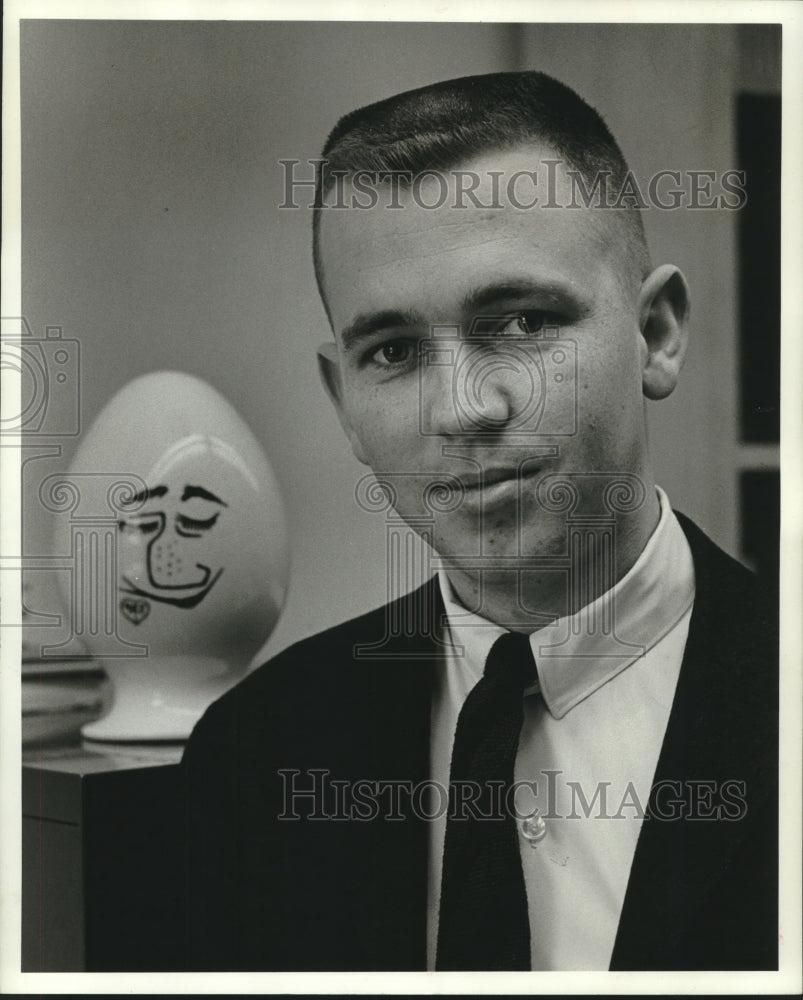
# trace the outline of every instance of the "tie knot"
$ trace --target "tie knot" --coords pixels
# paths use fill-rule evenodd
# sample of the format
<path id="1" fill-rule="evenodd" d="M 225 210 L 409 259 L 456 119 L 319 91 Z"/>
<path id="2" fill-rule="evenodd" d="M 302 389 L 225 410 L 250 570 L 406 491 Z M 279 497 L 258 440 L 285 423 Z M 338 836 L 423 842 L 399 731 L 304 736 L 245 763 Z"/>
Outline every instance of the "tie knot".
<path id="1" fill-rule="evenodd" d="M 507 632 L 496 640 L 490 651 L 485 665 L 484 676 L 490 680 L 499 682 L 522 691 L 536 680 L 536 666 L 530 643 L 529 636 L 521 633 Z"/>

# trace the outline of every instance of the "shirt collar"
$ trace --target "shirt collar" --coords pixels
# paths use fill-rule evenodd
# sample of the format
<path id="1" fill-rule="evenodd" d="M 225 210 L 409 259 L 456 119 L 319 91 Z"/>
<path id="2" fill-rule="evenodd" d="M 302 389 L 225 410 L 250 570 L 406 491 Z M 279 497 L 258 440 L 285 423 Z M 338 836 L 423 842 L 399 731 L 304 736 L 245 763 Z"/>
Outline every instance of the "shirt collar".
<path id="1" fill-rule="evenodd" d="M 529 636 L 537 668 L 538 683 L 524 693 L 530 694 L 540 690 L 551 716 L 559 719 L 655 646 L 685 615 L 694 600 L 694 569 L 688 543 L 663 490 L 657 486 L 660 508 L 660 521 L 635 564 L 615 586 L 575 614 L 558 619 Z M 479 681 L 492 644 L 506 630 L 461 606 L 444 571 L 438 573 L 453 648 L 462 652 L 461 662 Z"/>

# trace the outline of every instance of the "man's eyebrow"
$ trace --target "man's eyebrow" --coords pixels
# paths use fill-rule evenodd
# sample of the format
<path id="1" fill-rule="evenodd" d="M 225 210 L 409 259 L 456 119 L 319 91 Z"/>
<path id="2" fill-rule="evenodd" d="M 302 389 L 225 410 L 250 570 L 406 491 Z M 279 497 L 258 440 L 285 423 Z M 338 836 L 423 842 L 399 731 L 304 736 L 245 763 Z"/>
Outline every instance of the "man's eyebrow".
<path id="1" fill-rule="evenodd" d="M 427 327 L 426 319 L 420 314 L 414 311 L 400 310 L 383 310 L 377 312 L 367 313 L 358 315 L 352 323 L 342 331 L 341 336 L 345 349 L 351 348 L 357 341 L 365 338 L 378 331 L 391 328 Z"/>
<path id="2" fill-rule="evenodd" d="M 225 507 L 228 505 L 211 492 L 200 486 L 190 485 L 185 485 L 183 493 L 181 497 L 182 502 L 196 497 L 218 503 Z"/>
<path id="3" fill-rule="evenodd" d="M 553 278 L 543 281 L 506 281 L 484 286 L 468 293 L 462 300 L 462 309 L 464 316 L 478 316 L 489 307 L 520 300 L 530 299 L 534 296 L 553 300 L 556 307 L 567 298 L 579 305 L 580 303 L 577 296 L 570 286 Z"/>

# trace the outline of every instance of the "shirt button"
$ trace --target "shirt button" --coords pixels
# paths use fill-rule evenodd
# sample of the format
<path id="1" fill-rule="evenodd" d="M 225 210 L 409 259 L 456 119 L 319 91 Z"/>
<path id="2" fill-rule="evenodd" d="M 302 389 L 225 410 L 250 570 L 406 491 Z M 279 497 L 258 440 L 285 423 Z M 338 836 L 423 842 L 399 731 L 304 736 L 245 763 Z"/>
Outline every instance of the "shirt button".
<path id="1" fill-rule="evenodd" d="M 537 813 L 524 819 L 521 824 L 521 831 L 524 837 L 532 848 L 536 848 L 538 843 L 546 837 L 547 833 L 547 827 L 544 819 Z"/>

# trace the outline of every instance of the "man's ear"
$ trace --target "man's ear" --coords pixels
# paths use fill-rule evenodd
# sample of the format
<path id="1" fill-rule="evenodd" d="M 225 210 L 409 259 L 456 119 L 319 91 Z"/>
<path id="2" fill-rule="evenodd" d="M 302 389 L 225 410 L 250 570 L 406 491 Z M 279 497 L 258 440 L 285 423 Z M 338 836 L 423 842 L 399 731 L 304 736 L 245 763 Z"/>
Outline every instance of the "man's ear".
<path id="1" fill-rule="evenodd" d="M 320 377 L 326 391 L 335 408 L 340 424 L 348 438 L 355 456 L 362 464 L 369 465 L 361 444 L 358 439 L 348 419 L 343 402 L 342 380 L 337 345 L 333 343 L 325 343 L 317 348 L 317 358 Z"/>
<path id="2" fill-rule="evenodd" d="M 640 326 L 643 340 L 642 373 L 643 393 L 648 399 L 657 400 L 667 397 L 674 389 L 684 360 L 688 341 L 690 300 L 687 282 L 681 271 L 673 265 L 661 265 L 650 273 L 642 284 L 639 299 Z"/>

